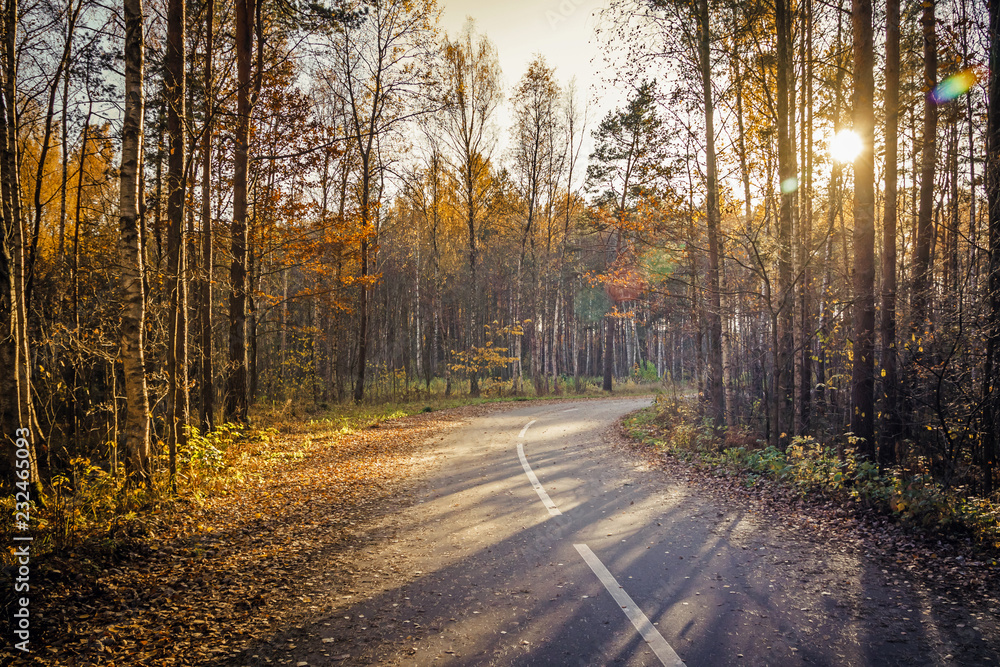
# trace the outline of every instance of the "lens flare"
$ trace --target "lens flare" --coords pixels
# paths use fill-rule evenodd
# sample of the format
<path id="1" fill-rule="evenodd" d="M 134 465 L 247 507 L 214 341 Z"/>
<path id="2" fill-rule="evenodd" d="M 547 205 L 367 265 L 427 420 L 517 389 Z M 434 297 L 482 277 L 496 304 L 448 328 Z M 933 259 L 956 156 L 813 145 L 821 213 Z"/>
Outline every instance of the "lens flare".
<path id="1" fill-rule="evenodd" d="M 931 100 L 937 104 L 941 104 L 952 101 L 969 91 L 978 81 L 978 76 L 974 69 L 970 68 L 961 71 L 948 77 L 942 81 L 935 87 L 931 93 Z"/>
<path id="2" fill-rule="evenodd" d="M 836 161 L 843 163 L 852 163 L 861 152 L 863 147 L 861 139 L 854 131 L 845 129 L 837 133 L 831 141 L 830 146 L 831 157 Z"/>
<path id="3" fill-rule="evenodd" d="M 782 181 L 780 185 L 781 191 L 786 194 L 790 194 L 796 191 L 798 187 L 798 179 L 795 177 L 791 177 Z"/>

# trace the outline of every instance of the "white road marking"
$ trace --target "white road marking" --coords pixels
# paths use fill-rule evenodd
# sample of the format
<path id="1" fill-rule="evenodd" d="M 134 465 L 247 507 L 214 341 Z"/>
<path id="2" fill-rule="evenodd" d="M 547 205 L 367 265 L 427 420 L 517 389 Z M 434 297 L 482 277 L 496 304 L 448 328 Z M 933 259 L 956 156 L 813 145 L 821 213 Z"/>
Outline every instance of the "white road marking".
<path id="1" fill-rule="evenodd" d="M 518 455 L 523 468 L 528 478 L 543 504 L 545 505 L 551 516 L 557 516 L 562 514 L 545 491 L 529 464 L 524 453 L 523 444 L 518 441 L 517 446 Z M 524 426 L 518 437 L 523 438 L 527 430 L 536 420 L 533 420 Z"/>
<path id="2" fill-rule="evenodd" d="M 562 412 L 566 412 L 575 411 L 579 409 L 580 408 L 573 407 L 575 408 L 571 408 L 564 410 L 560 411 Z"/>
<path id="3" fill-rule="evenodd" d="M 533 487 L 542 502 L 546 506 L 551 516 L 557 516 L 563 514 L 555 505 L 540 483 L 537 477 L 529 465 L 525 456 L 522 443 L 518 441 L 517 445 L 518 455 L 523 468 Z"/>
<path id="4" fill-rule="evenodd" d="M 644 614 L 638 607 L 600 560 L 586 544 L 574 544 L 576 549 L 618 604 L 654 653 L 658 657 L 662 664 L 668 667 L 686 667 L 685 664 Z"/>

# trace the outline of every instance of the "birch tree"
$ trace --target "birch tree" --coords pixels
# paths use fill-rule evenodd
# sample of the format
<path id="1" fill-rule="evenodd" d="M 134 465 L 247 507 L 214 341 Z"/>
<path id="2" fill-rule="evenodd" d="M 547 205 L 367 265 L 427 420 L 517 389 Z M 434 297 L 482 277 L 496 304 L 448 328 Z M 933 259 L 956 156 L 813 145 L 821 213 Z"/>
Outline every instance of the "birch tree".
<path id="1" fill-rule="evenodd" d="M 169 322 L 167 359 L 168 381 L 168 429 L 169 471 L 172 484 L 176 485 L 177 450 L 186 444 L 189 409 L 188 401 L 187 326 L 188 315 L 187 290 L 187 243 L 184 231 L 186 196 L 186 168 L 187 144 L 184 125 L 186 117 L 186 9 L 184 0 L 169 0 L 167 8 L 167 46 L 165 60 L 164 93 L 167 116 L 168 147 L 168 270 Z"/>
<path id="2" fill-rule="evenodd" d="M 544 186 L 552 180 L 554 168 L 563 156 L 563 150 L 554 151 L 556 137 L 561 135 L 559 126 L 558 103 L 560 92 L 553 69 L 548 67 L 543 58 L 535 57 L 515 89 L 512 99 L 514 118 L 512 152 L 514 173 L 524 208 L 524 220 L 520 232 L 520 249 L 517 266 L 517 279 L 519 287 L 523 284 L 523 269 L 529 249 L 531 256 L 531 276 L 534 312 L 530 340 L 533 375 L 537 392 L 542 394 L 544 373 L 540 361 L 543 335 L 541 309 L 544 294 L 539 281 L 541 276 L 535 241 L 539 216 L 545 210 L 551 208 L 553 202 L 547 197 L 548 191 Z M 521 289 L 519 289 L 513 318 L 519 322 L 522 318 Z M 520 336 L 515 343 L 516 355 L 520 356 Z"/>
<path id="3" fill-rule="evenodd" d="M 364 397 L 368 356 L 369 291 L 371 279 L 371 250 L 376 240 L 376 227 L 388 145 L 402 125 L 429 111 L 431 75 L 429 70 L 434 49 L 436 7 L 433 0 L 378 0 L 369 4 L 352 6 L 358 18 L 345 22 L 332 41 L 333 66 L 328 75 L 331 91 L 338 98 L 347 117 L 347 136 L 354 145 L 359 160 L 358 193 L 360 216 L 360 247 L 357 356 L 355 373 L 354 400 L 359 403 Z"/>
<path id="4" fill-rule="evenodd" d="M 122 134 L 122 158 L 120 172 L 119 254 L 121 263 L 120 283 L 123 303 L 120 356 L 123 364 L 127 406 L 125 432 L 126 461 L 130 479 L 150 483 L 149 403 L 146 384 L 144 356 L 144 335 L 145 323 L 143 275 L 144 271 L 138 222 L 140 187 L 141 149 L 143 142 L 144 90 L 144 21 L 142 0 L 124 0 L 126 37 L 125 46 L 125 110 Z"/>
<path id="5" fill-rule="evenodd" d="M 501 72 L 495 46 L 484 36 L 476 35 L 474 24 L 469 21 L 454 41 L 445 38 L 443 75 L 446 92 L 444 111 L 442 115 L 445 140 L 449 144 L 452 163 L 459 176 L 459 195 L 468 233 L 467 255 L 470 279 L 469 288 L 473 305 L 468 311 L 468 344 L 474 347 L 480 339 L 481 322 L 477 315 L 477 305 L 481 288 L 479 278 L 478 225 L 485 207 L 488 193 L 485 186 L 489 178 L 492 154 L 497 143 L 492 124 L 502 97 Z M 472 371 L 470 378 L 470 391 L 474 397 L 479 394 L 478 375 Z"/>

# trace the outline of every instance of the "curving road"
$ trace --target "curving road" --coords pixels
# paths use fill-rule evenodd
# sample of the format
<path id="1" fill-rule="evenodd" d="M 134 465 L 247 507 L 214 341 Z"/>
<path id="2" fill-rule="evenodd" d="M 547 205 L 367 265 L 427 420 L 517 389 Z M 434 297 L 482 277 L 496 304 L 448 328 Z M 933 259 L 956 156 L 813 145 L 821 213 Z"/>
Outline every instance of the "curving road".
<path id="1" fill-rule="evenodd" d="M 888 582 L 854 545 L 821 543 L 757 520 L 744 510 L 722 507 L 607 444 L 607 430 L 623 415 L 649 404 L 649 399 L 533 403 L 478 419 L 439 437 L 432 453 L 437 462 L 421 483 L 416 502 L 400 517 L 395 537 L 370 557 L 383 574 L 369 579 L 374 593 L 344 596 L 337 614 L 302 630 L 294 664 L 509 665 L 836 665 L 950 664 L 954 627 L 918 589 Z"/>

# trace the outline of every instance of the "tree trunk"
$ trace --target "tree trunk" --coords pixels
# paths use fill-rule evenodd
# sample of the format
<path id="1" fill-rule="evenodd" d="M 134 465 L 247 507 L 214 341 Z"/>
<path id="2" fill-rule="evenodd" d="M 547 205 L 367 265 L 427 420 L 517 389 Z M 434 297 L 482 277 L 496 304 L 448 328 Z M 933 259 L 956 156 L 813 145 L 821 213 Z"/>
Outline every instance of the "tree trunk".
<path id="1" fill-rule="evenodd" d="M 899 27 L 900 15 L 899 0 L 887 0 L 886 11 L 885 165 L 885 191 L 882 256 L 881 364 L 883 393 L 882 426 L 879 447 L 879 465 L 884 468 L 894 463 L 894 446 L 899 434 L 899 418 L 897 402 L 896 313 L 896 272 L 897 198 L 899 75 Z"/>
<path id="2" fill-rule="evenodd" d="M 714 111 L 711 62 L 709 13 L 708 0 L 699 0 L 698 9 L 699 61 L 702 77 L 702 85 L 705 119 L 706 145 L 706 194 L 708 249 L 708 308 L 706 314 L 708 325 L 708 359 L 707 390 L 710 409 L 709 415 L 718 433 L 726 423 L 726 412 L 723 370 L 720 272 L 720 247 L 718 233 L 720 218 L 714 125 Z"/>
<path id="3" fill-rule="evenodd" d="M 414 340 L 413 356 L 415 364 L 415 371 L 414 376 L 419 380 L 423 375 L 424 356 L 423 352 L 424 342 L 423 308 L 421 302 L 421 258 L 419 234 L 414 234 L 414 257 L 412 317 L 414 324 Z"/>
<path id="4" fill-rule="evenodd" d="M 3 17 L 4 38 L 2 46 L 3 90 L 1 100 L 3 116 L 0 122 L 3 134 L 0 146 L 0 187 L 2 191 L 2 226 L 0 235 L 0 383 L 0 444 L 2 451 L 0 484 L 13 484 L 16 479 L 16 438 L 25 437 L 32 444 L 29 404 L 24 403 L 26 393 L 23 357 L 25 348 L 20 325 L 20 305 L 23 301 L 23 277 L 19 255 L 21 251 L 21 219 L 17 119 L 16 33 L 18 9 L 17 0 L 7 0 Z M 36 498 L 42 498 L 34 447 L 29 443 L 29 476 L 38 492 Z"/>
<path id="5" fill-rule="evenodd" d="M 74 335 L 80 336 L 80 314 L 79 310 L 80 292 L 80 238 L 81 234 L 85 167 L 88 150 L 88 144 L 93 106 L 91 102 L 84 120 L 78 167 L 74 224 L 72 260 L 70 264 L 71 308 Z M 79 387 L 80 369 L 78 364 L 73 364 L 70 382 L 72 397 L 72 420 L 70 426 L 75 445 L 80 446 L 81 418 L 83 411 L 77 397 Z M 146 283 L 143 279 L 143 292 L 145 295 Z M 140 176 L 139 190 L 141 193 L 142 183 Z M 138 253 L 142 254 L 141 246 Z"/>
<path id="6" fill-rule="evenodd" d="M 65 270 L 64 260 L 65 248 L 65 234 L 67 215 L 67 202 L 69 174 L 69 161 L 68 118 L 69 96 L 71 72 L 67 71 L 63 79 L 63 86 L 60 133 L 61 137 L 61 150 L 62 156 L 59 227 L 56 260 L 59 264 L 61 272 Z"/>
<path id="7" fill-rule="evenodd" d="M 802 212 L 800 218 L 800 248 L 801 268 L 800 303 L 800 369 L 798 394 L 799 434 L 806 435 L 811 431 L 814 345 L 814 320 L 812 292 L 813 284 L 812 270 L 813 262 L 813 144 L 813 42 L 812 38 L 813 20 L 812 0 L 806 0 L 803 19 L 805 23 L 802 54 L 805 60 L 803 83 L 805 87 L 802 104 L 804 109 L 802 140 L 803 156 Z"/>
<path id="8" fill-rule="evenodd" d="M 561 292 L 562 284 L 560 275 L 560 279 L 556 286 L 556 295 L 551 322 L 551 334 L 550 367 L 553 385 L 553 391 L 556 395 L 561 392 L 558 379 L 558 356 L 557 351 L 559 347 L 559 324 L 561 320 L 562 295 Z"/>
<path id="9" fill-rule="evenodd" d="M 923 145 L 921 161 L 919 204 L 913 266 L 913 290 L 911 296 L 911 327 L 918 339 L 929 332 L 928 314 L 930 300 L 931 262 L 931 249 L 934 234 L 933 215 L 934 182 L 936 157 L 937 108 L 930 94 L 936 84 L 937 74 L 937 60 L 935 26 L 935 0 L 924 0 L 922 20 L 924 55 L 924 85 L 927 92 L 924 103 Z M 917 348 L 923 343 L 918 341 Z"/>
<path id="10" fill-rule="evenodd" d="M 605 343 L 603 351 L 603 368 L 604 372 L 603 381 L 603 391 L 612 392 L 613 382 L 614 340 L 616 318 L 611 313 L 605 316 Z"/>
<path id="11" fill-rule="evenodd" d="M 254 297 L 255 288 L 259 290 L 261 283 L 259 264 L 259 256 L 255 253 L 254 240 L 254 233 L 257 223 L 257 214 L 259 210 L 256 186 L 254 190 L 253 209 L 254 213 L 248 226 L 247 263 L 247 318 L 246 333 L 247 345 L 248 407 L 255 402 L 259 394 L 258 315 L 257 301 Z"/>
<path id="12" fill-rule="evenodd" d="M 121 267 L 120 281 L 123 297 L 121 348 L 127 406 L 124 440 L 126 452 L 127 474 L 130 481 L 150 483 L 149 403 L 144 368 L 144 319 L 143 260 L 137 216 L 140 197 L 141 152 L 143 142 L 144 86 L 144 45 L 142 0 L 124 0 L 125 42 L 125 103 L 122 133 L 122 160 L 120 172 L 120 237 L 118 245 Z"/>
<path id="13" fill-rule="evenodd" d="M 471 171 L 474 157 L 470 156 L 466 177 L 466 183 L 468 207 L 467 212 L 468 242 L 468 259 L 470 271 L 470 288 L 471 300 L 469 306 L 469 328 L 466 345 L 470 355 L 474 355 L 474 349 L 478 341 L 478 324 L 476 316 L 476 309 L 479 295 L 477 271 L 478 251 L 476 239 L 476 225 L 474 201 L 475 193 L 475 185 Z M 480 393 L 477 372 L 473 369 L 470 373 L 470 397 L 478 397 Z M 532 367 L 532 372 L 536 373 L 536 368 Z"/>
<path id="14" fill-rule="evenodd" d="M 611 311 L 605 316 L 605 343 L 603 351 L 603 391 L 612 392 L 614 369 L 615 325 L 617 319 L 614 315 L 615 306 L 612 302 Z M 618 239 L 616 235 L 621 232 L 612 231 L 609 240 L 609 245 L 606 255 L 606 266 L 611 267 L 618 255 Z M 619 210 L 624 211 L 624 203 Z"/>
<path id="15" fill-rule="evenodd" d="M 168 379 L 168 435 L 170 485 L 176 489 L 176 466 L 177 448 L 185 446 L 187 435 L 187 360 L 186 321 L 188 316 L 186 286 L 187 245 L 184 232 L 184 217 L 186 200 L 186 181 L 185 177 L 186 145 L 184 127 L 186 112 L 186 15 L 184 0 L 169 0 L 167 8 L 167 39 L 164 76 L 164 94 L 167 111 L 168 155 L 167 193 L 168 243 L 168 288 L 170 299 L 167 363 Z"/>
<path id="16" fill-rule="evenodd" d="M 792 291 L 792 258 L 791 237 L 793 196 L 798 187 L 794 164 L 794 149 L 790 136 L 790 128 L 792 121 L 789 105 L 790 89 L 789 75 L 792 67 L 791 45 L 791 13 L 786 0 L 775 0 L 777 56 L 777 114 L 778 136 L 778 171 L 781 194 L 777 228 L 778 260 L 778 315 L 776 322 L 779 329 L 777 337 L 777 348 L 774 353 L 775 365 L 774 373 L 776 394 L 773 398 L 776 406 L 772 427 L 779 435 L 779 444 L 783 443 L 788 430 L 785 426 L 790 420 L 794 405 L 792 401 L 793 381 L 793 331 L 791 295 Z"/>
<path id="17" fill-rule="evenodd" d="M 995 470 L 1000 448 L 996 428 L 1000 420 L 1000 387 L 996 387 L 996 373 L 1000 366 L 1000 0 L 989 0 L 989 64 L 986 183 L 989 209 L 989 237 L 988 318 L 987 351 L 983 371 L 985 405 L 982 429 L 984 440 L 984 494 L 990 494 L 996 489 Z"/>
<path id="18" fill-rule="evenodd" d="M 855 87 L 854 106 L 854 130 L 861 138 L 862 150 L 855 160 L 854 248 L 853 281 L 854 303 L 853 310 L 854 334 L 852 378 L 852 405 L 851 430 L 861 441 L 860 451 L 872 459 L 875 454 L 874 429 L 874 330 L 875 323 L 874 280 L 875 195 L 874 190 L 874 109 L 872 10 L 871 0 L 852 0 Z"/>
<path id="19" fill-rule="evenodd" d="M 212 74 L 213 56 L 214 0 L 206 0 L 205 32 L 204 101 L 205 125 L 202 141 L 202 185 L 201 189 L 202 223 L 202 270 L 200 316 L 201 362 L 201 409 L 200 420 L 202 431 L 206 433 L 214 429 L 214 406 L 215 402 L 212 321 L 214 246 L 212 222 L 211 191 L 213 142 L 214 86 Z"/>
<path id="20" fill-rule="evenodd" d="M 248 164 L 248 134 L 250 118 L 251 56 L 253 30 L 254 0 L 236 0 L 236 27 L 235 34 L 238 78 L 233 189 L 233 218 L 231 230 L 232 262 L 230 272 L 231 283 L 229 348 L 230 372 L 227 380 L 226 413 L 229 420 L 238 423 L 246 423 L 248 416 L 247 300 L 248 288 L 247 180 Z"/>
<path id="21" fill-rule="evenodd" d="M 968 131 L 968 148 L 970 192 L 968 238 L 968 258 L 971 276 L 970 293 L 976 293 L 979 286 L 979 278 L 978 253 L 979 237 L 977 213 L 977 180 L 976 161 L 978 140 L 977 135 L 976 111 L 975 95 L 967 95 L 966 100 L 966 107 Z M 963 62 L 968 62 L 969 56 L 969 25 L 966 0 L 962 0 L 961 6 L 962 14 L 962 54 Z"/>
<path id="22" fill-rule="evenodd" d="M 369 228 L 372 224 L 370 219 L 371 207 L 370 197 L 371 189 L 371 174 L 369 161 L 372 157 L 372 138 L 369 134 L 367 149 L 362 156 L 361 210 L 362 238 L 360 246 L 360 287 L 358 311 L 359 317 L 358 348 L 358 354 L 356 374 L 356 381 L 354 389 L 354 401 L 359 404 L 363 399 L 366 374 L 368 327 L 368 291 L 367 278 L 369 270 Z M 362 137 L 359 130 L 358 135 L 359 142 Z"/>

